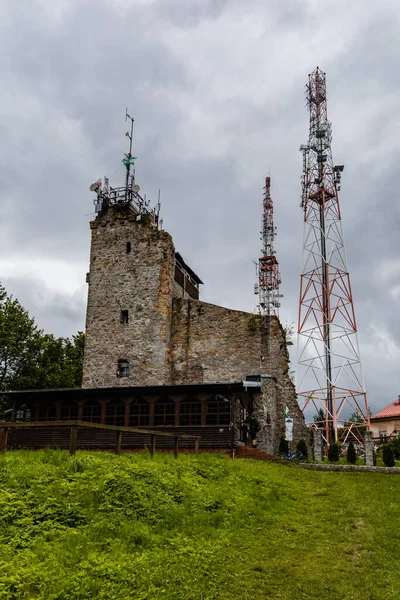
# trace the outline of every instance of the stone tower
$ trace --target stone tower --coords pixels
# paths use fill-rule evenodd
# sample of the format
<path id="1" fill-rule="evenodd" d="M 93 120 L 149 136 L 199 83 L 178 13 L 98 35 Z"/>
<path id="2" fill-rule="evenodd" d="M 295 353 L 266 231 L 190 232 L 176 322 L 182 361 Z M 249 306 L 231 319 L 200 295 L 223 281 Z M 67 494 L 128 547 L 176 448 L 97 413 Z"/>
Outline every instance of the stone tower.
<path id="1" fill-rule="evenodd" d="M 91 245 L 90 268 L 87 278 L 89 284 L 87 311 L 83 387 L 111 387 L 129 385 L 152 385 L 164 383 L 168 378 L 167 372 L 175 261 L 175 252 L 171 236 L 156 227 L 152 215 L 138 214 L 128 205 L 120 207 L 110 206 L 101 211 L 90 225 L 92 237 Z"/>

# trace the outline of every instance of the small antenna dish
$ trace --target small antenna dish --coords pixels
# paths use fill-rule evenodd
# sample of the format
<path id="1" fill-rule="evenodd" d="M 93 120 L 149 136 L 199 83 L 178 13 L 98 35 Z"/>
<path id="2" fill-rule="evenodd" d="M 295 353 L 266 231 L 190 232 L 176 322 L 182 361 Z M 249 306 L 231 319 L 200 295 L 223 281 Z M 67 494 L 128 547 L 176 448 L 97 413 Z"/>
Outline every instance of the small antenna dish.
<path id="1" fill-rule="evenodd" d="M 135 184 L 132 186 L 132 190 L 137 193 L 138 192 L 140 191 L 140 186 L 137 184 Z"/>
<path id="2" fill-rule="evenodd" d="M 90 191 L 95 192 L 96 192 L 100 189 L 100 185 L 99 181 L 96 182 L 90 185 Z"/>

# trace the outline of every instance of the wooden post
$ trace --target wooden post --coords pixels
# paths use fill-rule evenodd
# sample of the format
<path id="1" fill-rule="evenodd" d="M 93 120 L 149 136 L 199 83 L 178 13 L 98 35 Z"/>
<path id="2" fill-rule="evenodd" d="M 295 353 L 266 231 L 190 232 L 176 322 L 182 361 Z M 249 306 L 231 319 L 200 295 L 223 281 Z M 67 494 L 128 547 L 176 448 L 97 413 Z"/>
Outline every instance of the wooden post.
<path id="1" fill-rule="evenodd" d="M 174 439 L 174 455 L 176 459 L 178 456 L 178 449 L 179 439 L 180 438 L 176 437 Z"/>
<path id="2" fill-rule="evenodd" d="M 116 441 L 115 450 L 115 454 L 118 455 L 121 453 L 122 434 L 122 431 L 120 430 L 119 429 L 116 433 Z"/>
<path id="3" fill-rule="evenodd" d="M 71 455 L 75 455 L 76 451 L 77 437 L 78 429 L 76 425 L 72 425 L 71 427 L 70 434 L 70 439 L 69 454 Z"/>
<path id="4" fill-rule="evenodd" d="M 2 453 L 6 452 L 7 447 L 8 429 L 4 427 L 0 428 L 0 453 Z"/>
<path id="5" fill-rule="evenodd" d="M 195 448 L 194 453 L 197 455 L 199 451 L 199 440 L 197 437 L 195 440 Z"/>
<path id="6" fill-rule="evenodd" d="M 155 452 L 156 442 L 156 435 L 154 434 L 151 435 L 151 440 L 150 451 L 151 457 L 153 457 Z"/>

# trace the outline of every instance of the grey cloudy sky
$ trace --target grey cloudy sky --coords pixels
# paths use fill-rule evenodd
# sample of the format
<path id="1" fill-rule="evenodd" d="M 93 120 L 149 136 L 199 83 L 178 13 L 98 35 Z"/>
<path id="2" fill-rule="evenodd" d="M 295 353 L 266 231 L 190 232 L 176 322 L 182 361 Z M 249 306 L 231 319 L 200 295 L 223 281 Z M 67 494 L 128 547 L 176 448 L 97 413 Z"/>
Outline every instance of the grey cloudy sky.
<path id="1" fill-rule="evenodd" d="M 121 158 L 125 148 L 125 106 L 129 107 L 136 123 L 137 181 L 152 200 L 161 187 L 164 226 L 187 261 L 204 281 L 203 300 L 251 312 L 258 302 L 253 293 L 255 274 L 253 260 L 258 258 L 262 194 L 265 175 L 270 171 L 278 237 L 276 243 L 281 268 L 283 300 L 281 321 L 296 322 L 302 245 L 302 212 L 299 207 L 301 158 L 298 148 L 308 137 L 308 116 L 303 95 L 307 76 L 318 64 L 327 73 L 329 117 L 333 124 L 333 152 L 335 163 L 345 164 L 341 196 L 343 223 L 369 401 L 373 411 L 395 399 L 400 391 L 400 256 L 399 252 L 400 208 L 398 194 L 399 139 L 400 7 L 398 0 L 337 0 L 333 3 L 312 0 L 4 0 L 0 5 L 1 94 L 0 99 L 0 281 L 28 308 L 40 326 L 52 334 L 69 336 L 84 327 L 89 246 L 89 222 L 93 208 L 89 184 L 106 173 L 114 184 L 123 181 Z"/>

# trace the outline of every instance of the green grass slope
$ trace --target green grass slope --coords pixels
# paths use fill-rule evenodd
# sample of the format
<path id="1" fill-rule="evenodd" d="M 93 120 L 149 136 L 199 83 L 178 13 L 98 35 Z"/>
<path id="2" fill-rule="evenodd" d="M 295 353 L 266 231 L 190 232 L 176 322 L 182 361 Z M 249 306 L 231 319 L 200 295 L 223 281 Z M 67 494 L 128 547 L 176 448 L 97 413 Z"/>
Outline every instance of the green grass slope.
<path id="1" fill-rule="evenodd" d="M 172 456 L 159 454 L 152 459 L 145 453 L 117 456 L 104 453 L 79 452 L 73 459 L 66 452 L 46 450 L 38 452 L 10 452 L 0 458 L 0 599 L 84 600 L 233 599 L 382 600 L 400 598 L 400 476 L 371 473 L 324 473 L 300 470 L 294 467 L 251 460 L 230 459 L 219 455 L 181 456 L 176 461 Z"/>

